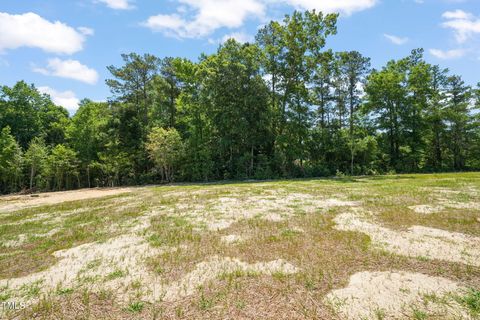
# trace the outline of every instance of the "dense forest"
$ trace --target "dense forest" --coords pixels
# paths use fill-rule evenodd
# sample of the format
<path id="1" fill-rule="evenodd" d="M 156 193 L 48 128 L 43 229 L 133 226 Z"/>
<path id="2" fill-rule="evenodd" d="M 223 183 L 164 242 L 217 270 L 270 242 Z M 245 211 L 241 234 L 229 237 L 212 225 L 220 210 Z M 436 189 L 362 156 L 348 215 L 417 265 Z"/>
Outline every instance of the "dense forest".
<path id="1" fill-rule="evenodd" d="M 41 94 L 34 86 L 21 81 L 12 87 L 4 86 L 0 89 L 0 193 L 26 190 L 59 190 L 86 187 L 129 185 L 175 181 L 202 181 L 232 179 L 258 179 L 323 176 L 347 174 L 366 175 L 395 172 L 428 172 L 474 170 L 480 168 L 480 85 L 474 88 L 465 84 L 462 78 L 424 60 L 422 49 L 413 50 L 410 56 L 389 62 L 380 70 L 372 69 L 370 59 L 357 52 L 334 52 L 325 48 L 327 38 L 336 34 L 337 15 L 306 11 L 287 15 L 282 22 L 273 21 L 259 30 L 254 43 L 239 43 L 231 39 L 221 45 L 215 54 L 202 56 L 195 62 L 180 58 L 159 58 L 153 55 L 125 54 L 123 66 L 108 66 L 112 78 L 106 81 L 113 95 L 108 102 L 81 101 L 79 110 L 71 117 L 63 107 L 54 105 L 49 95 Z"/>

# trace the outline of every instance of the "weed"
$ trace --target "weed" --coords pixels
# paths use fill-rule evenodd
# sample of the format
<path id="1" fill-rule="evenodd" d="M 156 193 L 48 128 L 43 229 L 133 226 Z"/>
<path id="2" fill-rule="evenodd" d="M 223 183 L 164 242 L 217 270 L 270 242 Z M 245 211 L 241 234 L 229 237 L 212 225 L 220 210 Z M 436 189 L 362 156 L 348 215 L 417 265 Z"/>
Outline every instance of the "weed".
<path id="1" fill-rule="evenodd" d="M 202 291 L 200 296 L 199 303 L 199 308 L 202 310 L 207 310 L 211 308 L 214 304 L 214 303 L 213 299 L 209 298 L 206 297 Z"/>
<path id="2" fill-rule="evenodd" d="M 58 288 L 56 291 L 57 295 L 69 295 L 73 293 L 75 291 L 71 288 Z"/>
<path id="3" fill-rule="evenodd" d="M 123 270 L 119 269 L 116 269 L 116 270 L 107 275 L 106 278 L 107 281 L 110 281 L 115 279 L 124 277 L 126 274 Z"/>
<path id="4" fill-rule="evenodd" d="M 416 320 L 426 320 L 428 317 L 427 313 L 424 313 L 426 312 L 420 310 L 414 309 L 413 311 L 412 318 Z"/>
<path id="5" fill-rule="evenodd" d="M 25 296 L 29 297 L 30 298 L 37 297 L 40 293 L 41 289 L 41 285 L 43 282 L 44 281 L 40 280 L 32 283 L 31 284 L 22 286 L 21 290 L 24 292 Z"/>
<path id="6" fill-rule="evenodd" d="M 144 303 L 140 302 L 132 302 L 128 307 L 128 311 L 134 313 L 138 313 L 143 311 L 144 307 Z"/>
<path id="7" fill-rule="evenodd" d="M 473 289 L 469 289 L 466 293 L 466 294 L 460 297 L 457 297 L 458 302 L 467 307 L 472 315 L 475 316 L 480 316 L 480 290 Z"/>

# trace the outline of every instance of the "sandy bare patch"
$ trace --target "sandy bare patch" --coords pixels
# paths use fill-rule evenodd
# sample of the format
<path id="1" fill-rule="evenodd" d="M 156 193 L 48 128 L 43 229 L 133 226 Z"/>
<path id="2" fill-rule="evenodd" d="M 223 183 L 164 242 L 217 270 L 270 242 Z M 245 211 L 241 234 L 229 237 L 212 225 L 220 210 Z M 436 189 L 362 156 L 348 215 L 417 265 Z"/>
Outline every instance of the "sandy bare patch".
<path id="1" fill-rule="evenodd" d="M 457 195 L 463 192 L 459 190 L 455 190 L 442 187 L 423 187 L 419 189 L 422 190 L 422 191 L 434 194 L 438 194 L 450 196 L 451 195 Z"/>
<path id="2" fill-rule="evenodd" d="M 480 210 L 480 203 L 476 202 L 462 202 L 445 199 L 441 199 L 437 202 L 440 204 L 435 206 L 427 205 L 422 205 L 410 206 L 409 208 L 417 213 L 424 214 L 430 214 L 442 211 L 449 208 L 452 209 Z"/>
<path id="3" fill-rule="evenodd" d="M 374 223 L 370 222 L 366 216 L 361 213 L 348 212 L 340 215 L 334 219 L 337 224 L 336 228 L 340 230 L 361 232 L 370 236 L 375 247 L 381 249 L 397 254 L 412 257 L 419 257 L 431 259 L 436 259 L 467 264 L 476 266 L 480 266 L 480 238 L 469 236 L 459 233 L 450 232 L 443 230 L 419 226 L 414 226 L 405 231 L 397 231 L 386 228 Z"/>
<path id="4" fill-rule="evenodd" d="M 280 193 L 263 196 L 237 197 L 223 197 L 210 199 L 192 204 L 186 203 L 180 203 L 176 205 L 175 214 L 186 218 L 196 224 L 205 226 L 207 230 L 214 231 L 222 230 L 229 227 L 234 223 L 243 220 L 258 218 L 269 221 L 278 222 L 283 221 L 293 216 L 296 212 L 309 213 L 322 212 L 331 208 L 338 207 L 349 207 L 358 206 L 359 202 L 348 201 L 337 199 L 324 199 L 307 194 L 295 193 Z"/>
<path id="5" fill-rule="evenodd" d="M 235 244 L 243 242 L 247 240 L 247 237 L 239 235 L 232 234 L 230 235 L 222 236 L 221 239 L 221 241 L 227 244 Z"/>
<path id="6" fill-rule="evenodd" d="M 469 185 L 454 189 L 451 189 L 439 187 L 427 188 L 421 188 L 426 192 L 431 193 L 435 198 L 435 205 L 425 204 L 408 207 L 412 210 L 421 214 L 429 214 L 442 211 L 448 209 L 480 210 L 480 202 L 478 198 L 480 193 L 477 187 Z M 470 198 L 470 201 L 464 202 L 457 200 L 461 194 Z"/>
<path id="7" fill-rule="evenodd" d="M 180 280 L 172 283 L 160 290 L 160 296 L 155 297 L 155 301 L 159 298 L 165 301 L 173 301 L 186 296 L 194 294 L 196 289 L 207 282 L 215 279 L 224 274 L 239 272 L 270 275 L 275 273 L 294 274 L 299 270 L 296 267 L 281 259 L 268 262 L 264 262 L 249 264 L 233 258 L 224 258 L 215 256 L 207 261 L 198 264 L 194 270 L 186 275 Z"/>
<path id="8" fill-rule="evenodd" d="M 439 206 L 423 205 L 418 205 L 414 206 L 410 206 L 409 208 L 417 213 L 424 214 L 430 214 L 438 212 L 443 210 L 444 208 L 443 206 Z"/>
<path id="9" fill-rule="evenodd" d="M 298 270 L 292 265 L 282 260 L 249 264 L 236 259 L 228 258 L 213 257 L 207 261 L 198 264 L 194 270 L 186 275 L 178 281 L 165 284 L 165 280 L 148 269 L 145 263 L 146 259 L 167 251 L 177 250 L 176 248 L 154 249 L 140 237 L 129 235 L 112 239 L 104 243 L 90 243 L 70 249 L 55 252 L 54 256 L 60 260 L 57 264 L 44 271 L 19 278 L 0 280 L 0 287 L 16 296 L 29 299 L 22 294 L 22 290 L 34 284 L 40 284 L 43 293 L 60 288 L 75 288 L 85 286 L 94 291 L 104 289 L 114 290 L 118 301 L 128 301 L 134 297 L 147 301 L 154 302 L 159 300 L 172 301 L 195 293 L 197 287 L 224 274 L 239 271 L 248 273 L 263 274 L 282 273 L 289 274 L 294 273 Z M 134 282 L 141 289 L 141 293 L 130 288 Z"/>
<path id="10" fill-rule="evenodd" d="M 122 287 L 126 288 L 136 277 L 150 274 L 145 265 L 145 259 L 162 253 L 169 250 L 176 250 L 176 248 L 152 248 L 145 239 L 137 234 L 150 227 L 150 218 L 158 213 L 154 211 L 132 220 L 128 228 L 123 229 L 125 234 L 102 243 L 97 242 L 84 244 L 73 248 L 54 252 L 53 256 L 57 258 L 58 262 L 46 270 L 18 278 L 0 280 L 0 288 L 4 287 L 15 295 L 22 296 L 22 289 L 36 283 L 42 283 L 42 293 L 59 288 L 70 288 L 80 286 L 87 279 L 96 280 L 89 284 L 92 289 L 99 287 L 118 289 Z M 104 283 L 103 279 L 108 278 L 111 273 L 121 273 L 123 279 Z"/>
<path id="11" fill-rule="evenodd" d="M 433 317 L 437 316 L 455 319 L 470 319 L 467 312 L 452 299 L 452 295 L 459 294 L 464 290 L 454 282 L 445 278 L 433 277 L 417 273 L 399 272 L 360 272 L 352 276 L 347 287 L 333 291 L 326 296 L 326 301 L 330 303 L 343 319 L 378 319 L 380 314 L 382 319 L 412 319 L 415 309 Z M 431 299 L 432 295 L 437 299 Z"/>
<path id="12" fill-rule="evenodd" d="M 102 243 L 89 243 L 65 250 L 57 251 L 53 254 L 59 261 L 46 270 L 18 278 L 0 280 L 0 288 L 18 297 L 35 301 L 35 298 L 29 298 L 25 296 L 25 289 L 33 285 L 40 285 L 42 294 L 60 288 L 69 288 L 86 287 L 93 291 L 97 290 L 108 289 L 114 290 L 118 300 L 127 301 L 133 297 L 152 302 L 161 299 L 171 301 L 194 293 L 197 287 L 225 273 L 237 271 L 267 274 L 279 272 L 288 273 L 296 272 L 296 268 L 282 260 L 278 260 L 265 263 L 248 264 L 235 259 L 214 257 L 205 262 L 198 264 L 194 270 L 179 281 L 168 283 L 149 269 L 145 263 L 148 258 L 167 252 L 175 251 L 183 248 L 152 248 L 140 234 L 144 234 L 151 224 L 151 218 L 162 213 L 158 208 L 132 220 L 126 226 L 112 226 L 112 228 L 121 228 L 125 234 Z M 134 282 L 136 287 L 142 289 L 132 289 Z"/>
<path id="13" fill-rule="evenodd" d="M 302 228 L 298 227 L 294 227 L 289 230 L 292 230 L 293 232 L 300 233 L 305 233 L 305 230 Z"/>
<path id="14" fill-rule="evenodd" d="M 143 238 L 132 235 L 124 235 L 110 240 L 104 243 L 90 243 L 78 246 L 70 249 L 54 252 L 54 256 L 59 259 L 58 263 L 46 270 L 23 277 L 19 278 L 0 280 L 0 287 L 6 286 L 9 290 L 18 291 L 23 287 L 36 282 L 41 282 L 44 290 L 46 291 L 54 289 L 59 286 L 64 287 L 75 287 L 78 281 L 78 277 L 87 276 L 105 276 L 114 271 L 115 268 L 120 266 L 133 274 L 142 274 L 146 270 L 142 263 L 140 263 L 139 258 L 145 258 L 157 254 L 162 251 L 153 249 L 145 242 Z M 96 261 L 101 268 L 95 269 L 87 267 Z"/>
<path id="15" fill-rule="evenodd" d="M 28 195 L 22 196 L 12 196 L 0 197 L 0 212 L 9 212 L 31 207 L 46 205 L 51 205 L 65 202 L 91 199 L 117 195 L 132 192 L 133 188 L 116 188 L 112 189 L 85 189 L 72 191 L 43 193 L 39 194 L 34 197 Z"/>
<path id="16" fill-rule="evenodd" d="M 434 194 L 437 194 L 449 196 L 449 197 L 461 194 L 465 194 L 471 196 L 476 196 L 480 194 L 479 190 L 476 186 L 472 185 L 466 185 L 458 187 L 457 187 L 453 189 L 451 188 L 439 187 L 434 187 L 420 188 L 426 192 L 430 192 Z"/>
<path id="17" fill-rule="evenodd" d="M 451 201 L 447 201 L 443 203 L 444 206 L 448 208 L 460 209 L 475 210 L 480 210 L 480 203 L 478 202 L 465 202 Z"/>

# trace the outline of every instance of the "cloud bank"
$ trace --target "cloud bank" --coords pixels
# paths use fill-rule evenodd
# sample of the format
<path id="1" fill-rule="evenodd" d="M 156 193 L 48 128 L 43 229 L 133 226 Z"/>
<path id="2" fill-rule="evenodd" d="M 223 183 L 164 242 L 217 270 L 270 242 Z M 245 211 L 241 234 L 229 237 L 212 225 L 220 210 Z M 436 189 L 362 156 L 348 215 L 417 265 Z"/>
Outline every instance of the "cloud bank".
<path id="1" fill-rule="evenodd" d="M 92 34 L 94 30 L 83 27 L 77 30 L 59 21 L 51 22 L 34 13 L 28 13 L 16 15 L 0 12 L 0 52 L 11 49 L 15 49 L 23 47 L 38 48 L 50 53 L 65 54 L 73 54 L 82 50 L 88 33 Z"/>
<path id="2" fill-rule="evenodd" d="M 177 4 L 177 12 L 169 14 L 160 14 L 149 17 L 142 25 L 150 29 L 155 32 L 161 32 L 168 36 L 183 38 L 201 38 L 209 35 L 221 28 L 233 29 L 241 27 L 247 19 L 264 19 L 268 6 L 276 4 L 285 4 L 298 9 L 302 9 L 322 11 L 328 13 L 339 12 L 345 15 L 350 15 L 356 12 L 371 8 L 376 5 L 378 0 L 263 0 L 245 0 L 241 1 L 233 0 L 176 0 Z"/>
<path id="3" fill-rule="evenodd" d="M 96 84 L 98 80 L 98 75 L 97 71 L 86 66 L 82 64 L 76 60 L 62 60 L 58 58 L 48 60 L 47 68 L 33 68 L 33 71 L 46 75 L 48 75 L 71 79 L 77 80 L 89 84 Z"/>

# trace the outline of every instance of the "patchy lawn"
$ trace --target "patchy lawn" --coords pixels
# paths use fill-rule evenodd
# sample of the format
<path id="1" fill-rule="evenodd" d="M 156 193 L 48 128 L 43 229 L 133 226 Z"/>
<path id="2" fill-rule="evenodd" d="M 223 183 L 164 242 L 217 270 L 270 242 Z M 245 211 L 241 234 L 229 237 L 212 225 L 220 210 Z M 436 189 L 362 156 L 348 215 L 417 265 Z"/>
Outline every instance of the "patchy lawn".
<path id="1" fill-rule="evenodd" d="M 407 175 L 354 178 L 187 185 L 101 190 L 85 190 L 32 197 L 0 197 L 0 303 L 26 303 L 25 310 L 1 310 L 0 318 L 93 319 L 172 319 L 197 318 L 220 319 L 230 318 L 275 319 L 479 319 L 480 312 L 480 173 Z"/>

